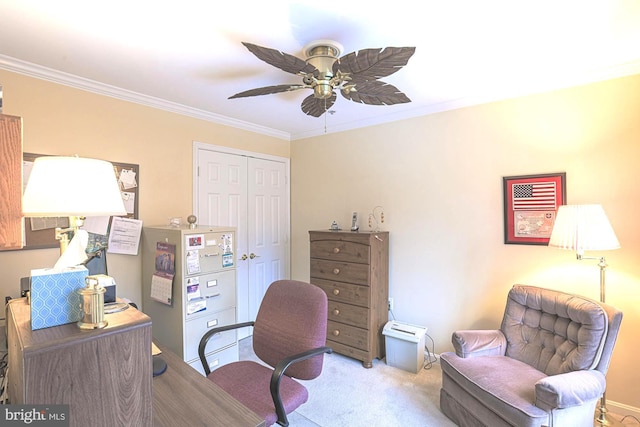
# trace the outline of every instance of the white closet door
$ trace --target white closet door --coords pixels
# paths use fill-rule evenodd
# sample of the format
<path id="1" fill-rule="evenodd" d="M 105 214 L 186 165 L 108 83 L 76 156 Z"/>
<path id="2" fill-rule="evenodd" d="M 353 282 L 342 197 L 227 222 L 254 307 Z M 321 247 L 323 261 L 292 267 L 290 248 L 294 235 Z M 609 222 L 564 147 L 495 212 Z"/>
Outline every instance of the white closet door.
<path id="1" fill-rule="evenodd" d="M 227 153 L 200 145 L 194 149 L 194 162 L 197 168 L 194 184 L 194 208 L 200 225 L 229 225 L 237 228 L 236 258 L 237 262 L 237 322 L 254 320 L 266 289 L 275 280 L 288 278 L 290 269 L 289 214 L 289 197 L 288 166 L 286 162 L 270 159 L 250 157 L 245 154 Z M 251 331 L 240 331 L 239 338 L 245 338 Z"/>
<path id="2" fill-rule="evenodd" d="M 288 211 L 287 183 L 285 165 L 281 162 L 252 158 L 248 158 L 248 200 L 249 274 L 249 317 L 254 320 L 260 304 L 269 285 L 276 280 L 288 277 L 289 266 Z"/>

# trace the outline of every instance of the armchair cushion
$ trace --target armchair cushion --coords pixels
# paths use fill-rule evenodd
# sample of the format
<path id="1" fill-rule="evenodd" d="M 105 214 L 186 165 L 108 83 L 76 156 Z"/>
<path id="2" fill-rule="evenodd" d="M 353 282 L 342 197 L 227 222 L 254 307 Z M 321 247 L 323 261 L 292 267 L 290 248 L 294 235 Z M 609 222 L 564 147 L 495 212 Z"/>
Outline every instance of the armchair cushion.
<path id="1" fill-rule="evenodd" d="M 443 387 L 450 393 L 455 393 L 457 389 L 445 383 L 450 380 L 459 386 L 461 391 L 459 396 L 452 396 L 457 400 L 464 400 L 467 393 L 479 401 L 483 406 L 489 408 L 500 417 L 512 425 L 519 426 L 537 426 L 539 422 L 530 423 L 532 419 L 547 421 L 548 413 L 534 404 L 534 385 L 540 380 L 546 378 L 545 374 L 526 364 L 515 359 L 503 356 L 490 356 L 466 358 L 461 358 L 452 353 L 442 353 L 441 358 L 441 365 L 443 373 Z"/>

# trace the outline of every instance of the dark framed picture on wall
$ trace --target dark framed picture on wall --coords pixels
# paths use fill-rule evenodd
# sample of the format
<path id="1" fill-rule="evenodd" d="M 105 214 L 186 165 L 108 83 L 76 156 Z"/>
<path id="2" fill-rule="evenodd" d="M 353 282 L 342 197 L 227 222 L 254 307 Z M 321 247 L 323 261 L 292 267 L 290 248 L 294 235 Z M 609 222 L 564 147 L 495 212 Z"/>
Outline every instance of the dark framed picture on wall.
<path id="1" fill-rule="evenodd" d="M 503 177 L 504 207 L 504 244 L 548 245 L 559 205 L 566 205 L 566 172 L 547 174 Z"/>

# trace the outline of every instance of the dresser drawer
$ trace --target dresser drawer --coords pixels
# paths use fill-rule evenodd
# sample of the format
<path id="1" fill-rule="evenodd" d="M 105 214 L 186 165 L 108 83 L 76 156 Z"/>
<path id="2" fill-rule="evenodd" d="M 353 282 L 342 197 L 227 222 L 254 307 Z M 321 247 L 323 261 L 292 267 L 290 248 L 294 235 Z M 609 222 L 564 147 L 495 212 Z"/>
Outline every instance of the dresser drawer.
<path id="1" fill-rule="evenodd" d="M 365 307 L 360 307 L 348 304 L 341 303 L 333 301 L 329 301 L 328 306 L 328 319 L 334 321 L 366 329 L 369 322 L 369 316 L 370 310 Z"/>
<path id="2" fill-rule="evenodd" d="M 315 258 L 320 258 L 330 260 L 357 263 L 366 264 L 370 264 L 370 245 L 337 240 L 317 240 L 310 243 L 311 256 Z"/>
<path id="3" fill-rule="evenodd" d="M 185 322 L 185 339 L 184 360 L 189 361 L 198 357 L 198 348 L 200 340 L 207 330 L 217 327 L 235 323 L 235 308 L 231 308 L 206 317 L 202 317 Z M 236 342 L 236 330 L 225 331 L 210 338 L 205 349 L 205 353 L 211 352 Z"/>
<path id="4" fill-rule="evenodd" d="M 369 346 L 369 334 L 367 330 L 332 321 L 328 321 L 327 328 L 327 341 L 334 341 L 353 347 L 364 350 L 368 350 Z"/>
<path id="5" fill-rule="evenodd" d="M 370 307 L 370 288 L 367 286 L 356 285 L 347 283 L 337 282 L 312 277 L 310 280 L 312 284 L 317 286 L 324 290 L 327 295 L 329 300 L 353 304 L 364 307 Z"/>
<path id="6" fill-rule="evenodd" d="M 349 263 L 332 261 L 312 258 L 310 261 L 310 276 L 313 278 L 317 278 L 364 285 L 369 285 L 369 266 L 365 264 Z"/>

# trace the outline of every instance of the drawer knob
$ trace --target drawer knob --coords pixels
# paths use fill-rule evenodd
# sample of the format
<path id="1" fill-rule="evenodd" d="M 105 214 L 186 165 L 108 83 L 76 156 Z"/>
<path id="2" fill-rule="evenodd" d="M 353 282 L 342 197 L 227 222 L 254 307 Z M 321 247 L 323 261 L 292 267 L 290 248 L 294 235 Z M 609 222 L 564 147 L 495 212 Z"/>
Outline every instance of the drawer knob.
<path id="1" fill-rule="evenodd" d="M 338 289 L 334 289 L 333 292 L 333 294 L 337 296 L 338 295 L 340 294 L 340 290 Z"/>
<path id="2" fill-rule="evenodd" d="M 339 330 L 335 330 L 331 333 L 335 336 L 337 336 L 341 333 L 340 332 Z"/>
<path id="3" fill-rule="evenodd" d="M 336 255 L 337 254 L 340 252 L 340 248 L 336 247 L 333 249 L 333 251 Z"/>
<path id="4" fill-rule="evenodd" d="M 334 268 L 333 270 L 333 274 L 338 275 L 340 273 L 340 269 L 338 268 Z"/>
<path id="5" fill-rule="evenodd" d="M 336 316 L 340 314 L 340 313 L 339 309 L 334 309 L 333 312 L 334 315 Z"/>

